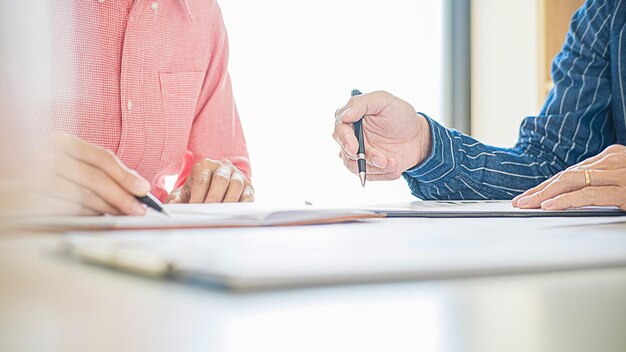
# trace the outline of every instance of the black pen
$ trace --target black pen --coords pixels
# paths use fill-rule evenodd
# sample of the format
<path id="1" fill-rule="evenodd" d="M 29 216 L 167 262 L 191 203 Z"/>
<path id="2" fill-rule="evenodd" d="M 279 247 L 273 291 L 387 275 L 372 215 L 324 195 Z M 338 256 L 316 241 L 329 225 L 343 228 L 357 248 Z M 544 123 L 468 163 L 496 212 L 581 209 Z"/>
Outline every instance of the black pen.
<path id="1" fill-rule="evenodd" d="M 363 117 L 358 121 L 354 122 L 354 127 L 355 135 L 358 141 L 359 145 L 357 155 L 357 163 L 360 181 L 364 188 L 366 181 L 366 163 L 365 152 L 364 139 L 362 127 L 362 121 Z M 363 94 L 357 89 L 353 89 L 351 95 L 355 96 Z"/>
<path id="2" fill-rule="evenodd" d="M 135 196 L 136 199 L 147 206 L 167 216 L 171 216 L 167 210 L 166 210 L 164 205 L 153 195 L 150 193 L 146 194 L 148 195 L 142 197 L 140 196 Z"/>

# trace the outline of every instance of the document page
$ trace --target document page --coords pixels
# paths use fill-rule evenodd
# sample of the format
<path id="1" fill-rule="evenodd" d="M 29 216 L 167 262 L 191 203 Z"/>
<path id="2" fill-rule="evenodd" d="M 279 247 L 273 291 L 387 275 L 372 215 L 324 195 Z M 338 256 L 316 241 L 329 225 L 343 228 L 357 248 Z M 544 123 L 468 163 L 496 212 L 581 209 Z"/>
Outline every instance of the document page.
<path id="1" fill-rule="evenodd" d="M 151 210 L 144 216 L 83 216 L 40 217 L 25 219 L 27 226 L 38 228 L 66 230 L 102 230 L 125 229 L 167 229 L 190 228 L 233 227 L 284 226 L 308 225 L 354 221 L 362 219 L 382 217 L 383 215 L 365 210 L 339 209 L 304 206 L 293 207 L 268 205 L 249 203 L 239 203 L 235 204 L 221 204 L 165 205 L 172 217 Z"/>

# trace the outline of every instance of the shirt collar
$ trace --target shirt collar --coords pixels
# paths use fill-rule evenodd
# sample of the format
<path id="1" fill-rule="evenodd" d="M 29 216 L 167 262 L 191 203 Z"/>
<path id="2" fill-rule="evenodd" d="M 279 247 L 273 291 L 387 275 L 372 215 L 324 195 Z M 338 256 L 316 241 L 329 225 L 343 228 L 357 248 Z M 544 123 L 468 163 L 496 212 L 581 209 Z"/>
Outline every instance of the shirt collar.
<path id="1" fill-rule="evenodd" d="M 190 8 L 189 4 L 189 0 L 180 0 L 180 1 L 185 8 L 186 11 L 189 17 L 189 18 L 193 20 L 193 15 Z"/>

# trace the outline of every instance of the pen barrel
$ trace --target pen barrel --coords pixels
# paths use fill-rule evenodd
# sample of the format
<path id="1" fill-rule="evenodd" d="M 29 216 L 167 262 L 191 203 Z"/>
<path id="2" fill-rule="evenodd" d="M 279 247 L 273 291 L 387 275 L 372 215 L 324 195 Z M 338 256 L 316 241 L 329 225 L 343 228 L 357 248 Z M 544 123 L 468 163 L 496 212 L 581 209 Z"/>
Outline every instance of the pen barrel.
<path id="1" fill-rule="evenodd" d="M 359 172 L 367 170 L 366 169 L 366 160 L 363 158 L 361 158 L 357 160 L 357 164 Z"/>
<path id="2" fill-rule="evenodd" d="M 365 179 L 363 173 L 366 173 L 366 166 L 365 149 L 364 136 L 362 124 L 364 116 L 358 121 L 353 123 L 355 135 L 358 141 L 357 163 L 358 171 L 361 176 L 361 180 L 364 186 Z M 361 92 L 356 89 L 352 91 L 352 97 L 356 96 L 361 95 Z"/>
<path id="3" fill-rule="evenodd" d="M 365 153 L 364 139 L 362 125 L 362 119 L 354 123 L 354 127 L 355 135 L 358 141 L 359 146 L 358 147 L 358 153 L 363 154 Z"/>
<path id="4" fill-rule="evenodd" d="M 357 138 L 359 145 L 357 156 L 357 166 L 359 172 L 366 172 L 366 166 L 365 151 L 363 134 L 362 123 L 362 119 L 354 123 L 355 135 Z"/>

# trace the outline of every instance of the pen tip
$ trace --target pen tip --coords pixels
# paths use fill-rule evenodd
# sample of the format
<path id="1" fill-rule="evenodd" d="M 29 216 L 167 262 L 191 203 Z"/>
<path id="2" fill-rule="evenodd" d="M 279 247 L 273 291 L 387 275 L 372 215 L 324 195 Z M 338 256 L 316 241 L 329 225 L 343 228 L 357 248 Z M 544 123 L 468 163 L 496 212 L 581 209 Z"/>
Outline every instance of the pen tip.
<path id="1" fill-rule="evenodd" d="M 366 180 L 366 173 L 364 172 L 360 172 L 359 175 L 360 180 L 363 187 L 365 186 Z"/>

